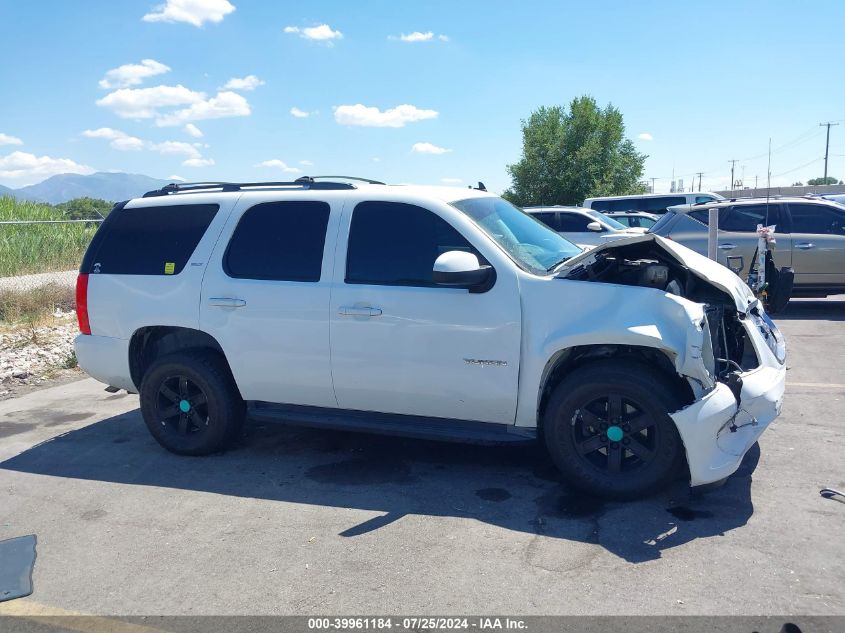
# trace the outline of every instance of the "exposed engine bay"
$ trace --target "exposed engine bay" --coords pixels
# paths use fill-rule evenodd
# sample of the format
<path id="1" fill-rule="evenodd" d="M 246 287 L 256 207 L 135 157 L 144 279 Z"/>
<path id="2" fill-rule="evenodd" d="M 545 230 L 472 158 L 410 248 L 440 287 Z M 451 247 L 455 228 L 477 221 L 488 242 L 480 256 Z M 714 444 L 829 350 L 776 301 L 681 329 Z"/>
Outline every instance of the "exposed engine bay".
<path id="1" fill-rule="evenodd" d="M 713 372 L 717 379 L 729 385 L 736 382 L 737 376 L 731 376 L 758 367 L 758 360 L 752 344 L 741 322 L 747 315 L 737 311 L 734 299 L 726 292 L 691 272 L 689 268 L 652 240 L 634 242 L 599 250 L 589 259 L 576 265 L 564 275 L 566 279 L 652 288 L 676 295 L 704 305 L 715 364 Z"/>

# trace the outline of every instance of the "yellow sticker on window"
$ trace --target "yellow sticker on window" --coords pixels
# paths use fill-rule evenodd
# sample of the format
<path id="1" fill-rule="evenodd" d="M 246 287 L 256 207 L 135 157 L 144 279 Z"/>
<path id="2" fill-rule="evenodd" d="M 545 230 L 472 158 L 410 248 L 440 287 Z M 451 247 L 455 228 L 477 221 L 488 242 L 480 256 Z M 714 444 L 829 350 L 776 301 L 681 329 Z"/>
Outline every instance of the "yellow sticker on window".
<path id="1" fill-rule="evenodd" d="M 173 262 L 166 262 L 165 265 L 164 269 L 164 273 L 168 275 L 171 275 L 175 273 L 175 263 Z"/>

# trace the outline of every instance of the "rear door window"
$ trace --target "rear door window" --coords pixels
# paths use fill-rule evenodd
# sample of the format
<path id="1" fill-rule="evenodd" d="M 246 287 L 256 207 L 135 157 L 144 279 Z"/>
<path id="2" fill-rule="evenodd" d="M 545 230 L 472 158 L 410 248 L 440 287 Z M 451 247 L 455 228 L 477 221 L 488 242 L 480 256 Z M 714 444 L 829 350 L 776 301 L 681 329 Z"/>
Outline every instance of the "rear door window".
<path id="1" fill-rule="evenodd" d="M 745 232 L 755 232 L 758 224 L 766 226 L 780 224 L 780 204 L 753 204 L 751 205 L 737 205 L 723 209 L 719 218 L 719 229 L 724 231 Z M 783 229 L 779 225 L 777 229 Z"/>
<path id="2" fill-rule="evenodd" d="M 792 217 L 792 233 L 799 233 L 825 235 L 845 235 L 845 213 L 828 206 L 817 204 L 795 204 L 789 203 L 789 210 Z"/>
<path id="3" fill-rule="evenodd" d="M 224 257 L 224 270 L 230 277 L 267 280 L 313 282 L 320 280 L 327 225 L 331 209 L 327 203 L 315 201 L 288 201 L 257 204 L 244 212 L 231 239 Z"/>
<path id="4" fill-rule="evenodd" d="M 542 212 L 540 213 L 532 213 L 531 215 L 545 224 L 555 231 L 559 231 L 559 223 L 558 214 L 554 212 Z"/>
<path id="5" fill-rule="evenodd" d="M 102 228 L 105 232 L 94 256 L 91 260 L 91 268 L 82 272 L 94 273 L 142 275 L 177 275 L 183 270 L 219 208 L 217 204 L 185 204 L 181 205 L 151 206 L 116 209 L 110 214 Z"/>

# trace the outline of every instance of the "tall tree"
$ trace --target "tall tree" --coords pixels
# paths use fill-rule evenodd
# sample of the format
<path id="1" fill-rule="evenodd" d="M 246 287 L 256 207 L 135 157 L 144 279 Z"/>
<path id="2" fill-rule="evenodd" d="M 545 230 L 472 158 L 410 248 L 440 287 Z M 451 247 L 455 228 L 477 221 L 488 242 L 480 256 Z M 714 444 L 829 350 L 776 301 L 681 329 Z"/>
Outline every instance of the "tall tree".
<path id="1" fill-rule="evenodd" d="M 632 142 L 626 138 L 622 114 L 610 104 L 601 109 L 592 97 L 583 96 L 573 100 L 567 109 L 561 106 L 541 107 L 522 122 L 523 152 L 521 160 L 507 168 L 512 180 L 512 187 L 504 193 L 504 197 L 518 205 L 580 204 L 585 198 L 593 196 L 643 193 L 648 189 L 641 181 L 646 155 L 637 152 Z"/>

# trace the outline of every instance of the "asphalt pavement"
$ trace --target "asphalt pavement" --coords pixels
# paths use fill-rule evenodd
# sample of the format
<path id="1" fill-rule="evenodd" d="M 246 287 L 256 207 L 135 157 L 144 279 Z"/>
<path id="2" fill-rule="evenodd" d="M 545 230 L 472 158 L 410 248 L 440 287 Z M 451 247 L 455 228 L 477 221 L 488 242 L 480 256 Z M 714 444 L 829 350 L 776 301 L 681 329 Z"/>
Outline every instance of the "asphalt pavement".
<path id="1" fill-rule="evenodd" d="M 0 540 L 34 533 L 38 540 L 32 596 L 0 604 L 0 613 L 29 608 L 56 613 L 117 614 L 392 614 L 507 613 L 512 614 L 845 615 L 845 504 L 819 496 L 821 487 L 845 488 L 845 361 L 845 300 L 795 301 L 777 321 L 788 339 L 790 369 L 783 413 L 722 488 L 694 496 L 681 484 L 643 502 L 607 503 L 574 495 L 561 482 L 541 449 L 467 446 L 250 423 L 241 445 L 224 454 L 201 458 L 176 457 L 154 443 L 140 419 L 137 396 L 107 392 L 90 378 L 0 402 Z"/>

